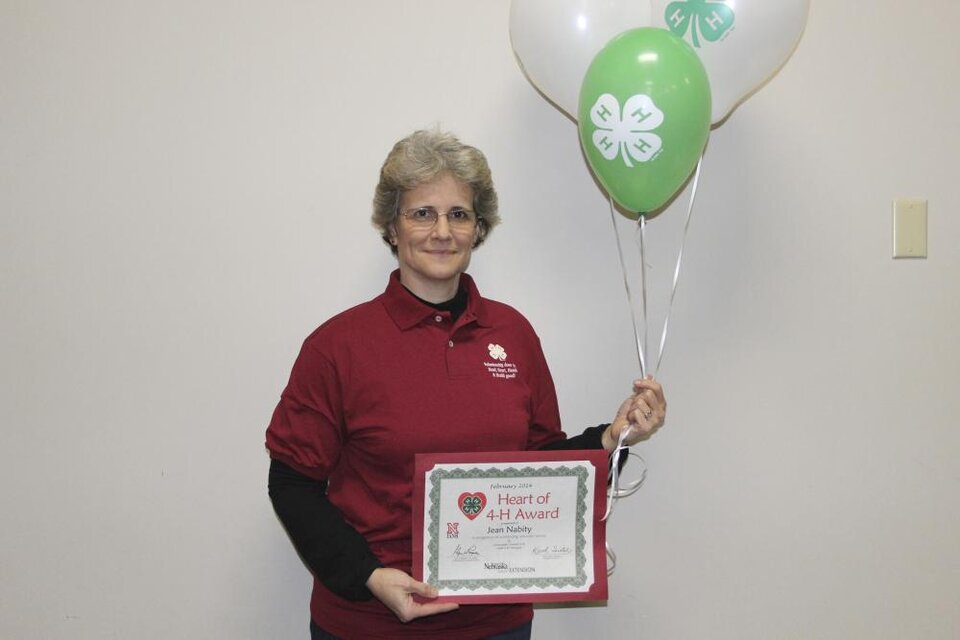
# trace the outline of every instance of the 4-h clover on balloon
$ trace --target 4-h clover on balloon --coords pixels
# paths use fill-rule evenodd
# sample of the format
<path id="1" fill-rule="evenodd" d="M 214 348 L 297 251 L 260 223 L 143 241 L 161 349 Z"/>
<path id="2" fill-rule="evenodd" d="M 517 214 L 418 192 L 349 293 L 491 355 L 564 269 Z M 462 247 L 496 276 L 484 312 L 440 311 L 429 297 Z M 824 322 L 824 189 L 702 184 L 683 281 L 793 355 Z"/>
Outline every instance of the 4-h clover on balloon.
<path id="1" fill-rule="evenodd" d="M 675 34 L 682 37 L 689 33 L 692 46 L 696 48 L 702 47 L 698 36 L 702 35 L 709 42 L 716 42 L 733 27 L 735 19 L 735 12 L 721 0 L 680 0 L 669 3 L 665 10 L 664 16 L 668 28 Z"/>
<path id="2" fill-rule="evenodd" d="M 602 94 L 590 110 L 591 123 L 596 127 L 592 135 L 593 144 L 606 160 L 612 160 L 620 154 L 626 166 L 632 167 L 631 158 L 639 162 L 648 162 L 662 149 L 662 139 L 653 131 L 662 124 L 664 117 L 663 113 L 647 95 L 634 95 L 626 100 L 622 112 L 616 97 L 610 94 Z"/>

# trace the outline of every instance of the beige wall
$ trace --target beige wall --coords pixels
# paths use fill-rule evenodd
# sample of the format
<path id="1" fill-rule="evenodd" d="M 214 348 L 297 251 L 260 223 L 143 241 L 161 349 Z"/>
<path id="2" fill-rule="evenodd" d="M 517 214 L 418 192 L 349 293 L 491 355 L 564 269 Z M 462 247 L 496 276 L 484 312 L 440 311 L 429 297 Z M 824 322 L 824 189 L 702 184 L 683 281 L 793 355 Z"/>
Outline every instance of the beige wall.
<path id="1" fill-rule="evenodd" d="M 0 14 L 0 417 L 4 434 L 0 455 L 0 636 L 7 638 L 305 638 L 309 579 L 277 523 L 266 498 L 262 433 L 302 338 L 326 317 L 381 290 L 392 259 L 366 221 L 377 169 L 391 142 L 412 129 L 438 122 L 487 151 L 499 186 L 505 223 L 475 257 L 472 271 L 485 292 L 524 310 L 542 335 L 569 431 L 607 420 L 637 371 L 633 340 L 606 202 L 583 163 L 574 124 L 543 100 L 523 77 L 509 49 L 507 1 L 205 2 L 1 1 Z M 960 206 L 955 177 L 959 4 L 814 1 L 806 33 L 788 66 L 711 135 L 661 375 L 670 400 L 669 426 L 641 450 L 650 468 L 647 486 L 617 509 L 608 535 L 620 558 L 607 607 L 539 610 L 535 638 L 772 639 L 960 637 L 960 463 L 960 346 Z M 900 195 L 929 199 L 929 260 L 891 260 L 890 201 Z M 687 199 L 650 224 L 652 304 L 660 305 Z"/>

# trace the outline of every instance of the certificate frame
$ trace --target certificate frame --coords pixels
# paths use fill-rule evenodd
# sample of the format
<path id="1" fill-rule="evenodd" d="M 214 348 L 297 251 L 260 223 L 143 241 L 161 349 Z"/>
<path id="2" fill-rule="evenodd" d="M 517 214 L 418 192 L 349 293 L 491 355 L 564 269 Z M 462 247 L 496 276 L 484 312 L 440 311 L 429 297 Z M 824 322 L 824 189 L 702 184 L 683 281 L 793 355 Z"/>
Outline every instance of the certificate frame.
<path id="1" fill-rule="evenodd" d="M 604 513 L 609 459 L 605 450 L 558 450 L 546 451 L 416 454 L 413 494 L 413 576 L 438 588 L 438 602 L 493 603 L 595 601 L 607 600 L 607 584 Z"/>

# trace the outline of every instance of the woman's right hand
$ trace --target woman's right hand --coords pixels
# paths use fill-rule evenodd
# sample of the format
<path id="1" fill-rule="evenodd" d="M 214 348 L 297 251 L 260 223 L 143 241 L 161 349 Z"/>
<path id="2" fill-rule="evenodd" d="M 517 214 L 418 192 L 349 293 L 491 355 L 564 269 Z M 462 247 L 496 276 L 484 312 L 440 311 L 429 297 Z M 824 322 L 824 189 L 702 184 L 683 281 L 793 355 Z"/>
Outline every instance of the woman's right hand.
<path id="1" fill-rule="evenodd" d="M 417 602 L 413 595 L 428 599 L 437 598 L 437 589 L 428 584 L 416 581 L 409 575 L 397 569 L 387 568 L 378 568 L 371 574 L 366 583 L 367 588 L 404 623 L 420 617 L 443 613 L 457 609 L 460 605 L 450 602 L 437 603 L 425 602 Z"/>

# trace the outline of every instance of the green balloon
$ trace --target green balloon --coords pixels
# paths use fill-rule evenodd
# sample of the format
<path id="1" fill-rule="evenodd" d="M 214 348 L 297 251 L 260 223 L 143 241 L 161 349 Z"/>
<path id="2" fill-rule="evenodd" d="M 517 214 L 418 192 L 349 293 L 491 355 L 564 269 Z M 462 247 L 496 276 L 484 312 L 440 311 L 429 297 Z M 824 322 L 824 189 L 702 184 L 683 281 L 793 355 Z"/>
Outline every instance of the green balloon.
<path id="1" fill-rule="evenodd" d="M 600 182 L 617 203 L 631 211 L 644 215 L 662 206 L 678 191 L 697 164 L 709 134 L 711 111 L 710 89 L 706 70 L 694 50 L 679 37 L 664 29 L 645 27 L 627 31 L 613 38 L 594 58 L 585 75 L 579 96 L 578 123 L 581 143 L 589 163 Z"/>

